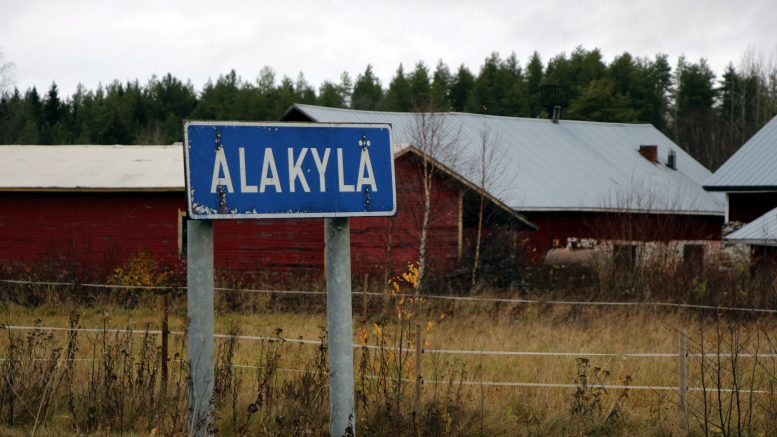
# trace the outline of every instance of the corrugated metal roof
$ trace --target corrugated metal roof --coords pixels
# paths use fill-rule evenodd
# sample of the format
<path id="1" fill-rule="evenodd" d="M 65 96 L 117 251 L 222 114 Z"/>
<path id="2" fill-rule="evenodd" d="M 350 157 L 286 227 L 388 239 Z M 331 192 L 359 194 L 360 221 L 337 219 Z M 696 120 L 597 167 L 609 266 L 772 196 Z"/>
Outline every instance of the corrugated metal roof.
<path id="1" fill-rule="evenodd" d="M 561 120 L 557 125 L 548 120 L 456 113 L 445 113 L 436 116 L 442 129 L 443 143 L 451 142 L 450 150 L 435 157 L 474 184 L 479 186 L 477 165 L 480 161 L 482 137 L 481 132 L 488 130 L 495 157 L 495 178 L 488 189 L 504 203 L 519 211 L 556 210 L 621 210 L 670 213 L 723 215 L 724 200 L 722 195 L 704 191 L 701 185 L 712 174 L 652 125 L 585 122 Z M 393 141 L 399 145 L 416 143 L 420 114 L 348 110 L 297 104 L 292 108 L 319 122 L 364 123 L 390 123 L 393 127 Z M 660 164 L 652 164 L 638 153 L 639 145 L 658 145 L 659 161 L 665 162 L 670 149 L 677 154 L 677 171 Z"/>
<path id="2" fill-rule="evenodd" d="M 0 190 L 43 190 L 50 189 L 129 190 L 139 189 L 152 190 L 184 190 L 183 153 L 181 145 L 161 146 L 136 146 L 68 145 L 46 146 L 13 145 L 0 147 Z"/>
<path id="3" fill-rule="evenodd" d="M 758 245 L 777 246 L 777 207 L 753 221 L 747 224 L 741 228 L 723 238 L 728 241 L 749 244 Z"/>
<path id="4" fill-rule="evenodd" d="M 719 168 L 704 184 L 705 189 L 715 191 L 744 191 L 777 190 L 777 138 L 777 117 L 774 117 Z"/>

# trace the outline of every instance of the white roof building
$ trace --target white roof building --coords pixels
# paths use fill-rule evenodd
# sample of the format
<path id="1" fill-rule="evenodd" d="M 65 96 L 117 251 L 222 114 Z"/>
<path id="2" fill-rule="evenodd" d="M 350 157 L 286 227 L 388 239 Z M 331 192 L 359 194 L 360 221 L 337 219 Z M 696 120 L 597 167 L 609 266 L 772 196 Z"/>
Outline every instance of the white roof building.
<path id="1" fill-rule="evenodd" d="M 181 145 L 152 146 L 60 145 L 51 146 L 29 145 L 0 146 L 0 190 L 29 191 L 184 191 L 183 150 Z"/>

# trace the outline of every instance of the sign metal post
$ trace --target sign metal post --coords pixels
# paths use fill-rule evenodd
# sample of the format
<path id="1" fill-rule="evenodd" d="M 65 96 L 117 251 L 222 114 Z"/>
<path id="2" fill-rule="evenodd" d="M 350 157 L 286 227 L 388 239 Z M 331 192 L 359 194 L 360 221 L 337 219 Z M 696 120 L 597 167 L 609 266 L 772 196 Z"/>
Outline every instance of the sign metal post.
<path id="1" fill-rule="evenodd" d="M 330 396 L 330 435 L 335 436 L 355 436 L 355 403 L 353 361 L 353 344 L 350 251 L 349 218 L 326 218 L 325 223 L 327 307 L 328 338 L 329 342 L 328 357 L 330 365 L 329 374 Z"/>
<path id="2" fill-rule="evenodd" d="M 214 363 L 213 359 L 214 343 L 214 300 L 213 223 L 209 220 L 187 220 L 187 237 L 188 248 L 187 267 L 187 316 L 188 352 L 190 377 L 189 396 L 189 435 L 202 436 L 212 434 L 212 425 L 213 417 L 209 413 L 214 383 Z"/>

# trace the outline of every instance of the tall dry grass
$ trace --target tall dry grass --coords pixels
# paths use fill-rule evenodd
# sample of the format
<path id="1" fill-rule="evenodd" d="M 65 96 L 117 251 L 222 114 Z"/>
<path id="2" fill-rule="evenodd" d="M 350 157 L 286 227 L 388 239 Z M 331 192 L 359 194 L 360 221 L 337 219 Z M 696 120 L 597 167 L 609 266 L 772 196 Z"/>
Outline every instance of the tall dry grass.
<path id="1" fill-rule="evenodd" d="M 413 319 L 403 321 L 394 316 L 399 301 L 391 299 L 387 311 L 356 319 L 354 343 L 379 347 L 356 349 L 357 432 L 362 435 L 606 435 L 774 435 L 776 359 L 736 356 L 748 353 L 775 353 L 775 320 L 769 316 L 746 320 L 727 318 L 723 314 L 642 310 L 584 309 L 542 306 L 459 306 L 452 311 L 427 303 L 417 316 L 425 323 L 425 349 L 461 349 L 479 351 L 547 351 L 580 352 L 568 357 L 517 357 L 423 353 L 422 406 L 413 409 L 414 357 Z M 73 305 L 66 309 L 80 312 L 70 318 L 53 309 L 6 305 L 2 318 L 5 325 L 38 323 L 42 325 L 135 328 L 135 334 L 6 331 L 0 341 L 2 390 L 0 400 L 1 433 L 41 434 L 68 433 L 185 435 L 186 431 L 186 393 L 188 389 L 185 338 L 175 336 L 171 343 L 170 375 L 166 386 L 160 380 L 159 337 L 143 331 L 156 320 L 133 316 L 136 311 L 117 306 L 94 311 Z M 324 435 L 328 432 L 326 340 L 324 314 L 285 312 L 252 315 L 224 311 L 217 314 L 217 332 L 324 340 L 320 346 L 297 344 L 290 341 L 247 341 L 233 337 L 218 342 L 214 404 L 216 429 L 223 435 Z M 704 359 L 688 357 L 689 386 L 710 388 L 709 393 L 690 392 L 687 413 L 679 411 L 677 392 L 599 388 L 598 384 L 677 386 L 677 358 L 586 357 L 585 353 L 676 352 L 680 327 L 688 332 L 690 353 L 713 353 Z M 574 388 L 530 388 L 487 385 L 491 380 L 574 384 Z M 186 327 L 182 312 L 173 311 L 171 329 Z M 718 387 L 738 389 L 734 392 L 716 392 Z"/>
<path id="2" fill-rule="evenodd" d="M 366 435 L 777 435 L 776 359 L 763 354 L 777 353 L 777 321 L 774 317 L 701 310 L 618 309 L 555 305 L 412 300 L 403 294 L 368 298 L 354 297 L 356 359 L 357 433 Z M 1 434 L 125 434 L 186 435 L 186 407 L 188 376 L 185 337 L 172 336 L 168 380 L 162 383 L 160 338 L 145 331 L 160 327 L 159 295 L 142 289 L 103 291 L 80 287 L 10 285 L 0 288 L 0 322 L 6 325 L 75 326 L 134 329 L 134 333 L 91 333 L 6 330 L 0 338 L 0 408 Z M 216 293 L 216 331 L 234 335 L 218 343 L 214 400 L 215 430 L 223 435 L 324 435 L 328 432 L 325 298 L 321 295 L 294 296 L 226 291 Z M 775 296 L 767 275 L 752 275 L 744 269 L 689 272 L 643 268 L 638 281 L 598 275 L 588 269 L 540 270 L 525 278 L 536 285 L 531 291 L 481 289 L 482 294 L 503 297 L 557 297 L 641 300 L 647 298 L 718 305 L 771 305 Z M 686 411 L 680 411 L 676 391 L 601 388 L 601 384 L 649 386 L 677 386 L 677 357 L 627 357 L 619 354 L 637 352 L 677 353 L 679 330 L 688 332 L 689 353 L 707 353 L 704 358 L 688 356 L 688 385 L 709 390 L 689 392 Z M 112 283 L 174 286 L 178 279 L 142 258 L 111 273 Z M 280 284 L 224 276 L 218 284 L 243 288 L 317 288 L 316 283 Z M 416 324 L 423 326 L 422 385 L 420 405 L 414 405 Z M 185 297 L 179 292 L 171 294 L 170 329 L 185 331 Z M 280 340 L 238 341 L 237 334 L 322 340 L 320 347 Z M 487 351 L 571 351 L 569 356 L 492 356 Z M 567 388 L 499 386 L 492 382 L 571 383 Z M 447 354 L 430 352 L 437 349 L 485 351 L 480 354 Z M 458 292 L 451 282 L 439 292 Z M 373 284 L 373 291 L 384 291 L 383 284 Z M 614 356 L 591 356 L 587 353 L 610 353 Z"/>

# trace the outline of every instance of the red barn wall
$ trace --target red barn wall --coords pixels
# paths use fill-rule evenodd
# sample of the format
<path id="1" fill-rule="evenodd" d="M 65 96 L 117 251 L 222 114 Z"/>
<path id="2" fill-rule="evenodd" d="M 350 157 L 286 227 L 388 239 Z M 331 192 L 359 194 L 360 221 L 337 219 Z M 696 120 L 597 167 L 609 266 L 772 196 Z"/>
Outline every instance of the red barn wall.
<path id="1" fill-rule="evenodd" d="M 178 263 L 178 213 L 185 205 L 182 192 L 110 193 L 82 192 L 2 192 L 0 196 L 0 263 L 7 266 L 17 263 L 50 265 L 60 264 L 87 274 L 102 275 L 126 261 L 133 254 L 145 249 L 163 263 Z M 239 272 L 290 272 L 319 277 L 324 273 L 324 236 L 322 219 L 288 220 L 221 220 L 215 222 L 215 261 L 218 269 Z M 557 242 L 564 247 L 568 238 L 652 240 L 714 240 L 720 238 L 722 217 L 568 212 L 529 212 L 524 215 L 541 227 L 538 231 L 521 233 L 539 258 Z M 373 276 L 394 275 L 405 271 L 408 263 L 418 261 L 423 205 L 421 174 L 413 155 L 396 160 L 398 212 L 394 218 L 355 218 L 351 220 L 352 267 L 355 274 L 369 273 Z M 429 273 L 440 275 L 452 271 L 458 264 L 458 199 L 460 186 L 439 174 L 434 182 L 428 256 Z"/>
<path id="2" fill-rule="evenodd" d="M 160 261 L 171 265 L 178 262 L 179 228 L 179 210 L 186 208 L 183 192 L 1 192 L 0 197 L 0 260 L 5 266 L 18 263 L 55 265 L 81 269 L 96 276 L 104 275 L 139 251 L 147 251 Z M 324 271 L 324 219 L 274 220 L 216 220 L 214 226 L 214 260 L 218 269 L 237 272 L 291 272 L 320 277 Z M 351 220 L 352 267 L 355 273 L 367 272 L 382 277 L 386 269 L 391 276 L 405 271 L 408 263 L 417 261 L 423 210 L 423 195 L 420 169 L 414 155 L 406 155 L 395 162 L 397 186 L 397 217 L 355 218 Z M 440 175 L 435 178 L 432 199 L 432 216 L 428 246 L 430 273 L 444 273 L 455 266 L 458 252 L 458 186 Z"/>
<path id="3" fill-rule="evenodd" d="M 351 220 L 352 265 L 355 271 L 382 274 L 387 268 L 390 275 L 407 271 L 407 263 L 418 262 L 424 207 L 423 180 L 420 162 L 416 155 L 407 154 L 395 160 L 397 215 L 390 218 L 355 218 Z M 455 267 L 458 259 L 459 184 L 438 172 L 434 174 L 431 194 L 430 223 L 427 241 L 427 264 L 430 274 L 437 275 L 450 271 Z M 390 240 L 391 244 L 389 251 L 387 245 Z"/>
<path id="4" fill-rule="evenodd" d="M 723 216 L 691 215 L 608 213 L 604 212 L 524 212 L 525 216 L 540 227 L 538 231 L 525 234 L 521 236 L 528 239 L 529 247 L 537 257 L 542 257 L 546 251 L 556 246 L 565 247 L 569 238 L 584 238 L 608 240 L 657 241 L 680 240 L 720 240 Z"/>
<path id="5" fill-rule="evenodd" d="M 98 276 L 125 262 L 130 255 L 141 250 L 147 251 L 164 262 L 171 262 L 177 258 L 178 248 L 178 209 L 184 207 L 183 193 L 146 193 L 47 192 L 2 192 L 0 196 L 0 261 L 5 265 L 20 263 L 31 265 L 63 265 L 86 274 L 94 273 Z"/>
<path id="6" fill-rule="evenodd" d="M 291 271 L 319 277 L 324 273 L 324 219 L 280 220 L 218 220 L 214 226 L 216 263 L 224 268 L 237 271 Z M 356 274 L 368 273 L 373 277 L 391 276 L 406 271 L 408 263 L 417 262 L 419 257 L 420 232 L 423 215 L 422 173 L 414 156 L 406 155 L 395 161 L 397 212 L 395 217 L 353 217 L 350 222 L 352 271 Z M 458 255 L 458 188 L 454 182 L 439 175 L 433 181 L 430 230 L 428 240 L 428 258 L 431 274 L 442 274 L 455 267 Z"/>
<path id="7" fill-rule="evenodd" d="M 236 272 L 291 272 L 315 277 L 322 276 L 324 261 L 324 228 L 323 219 L 280 219 L 276 220 L 214 220 L 214 264 L 222 270 Z"/>

